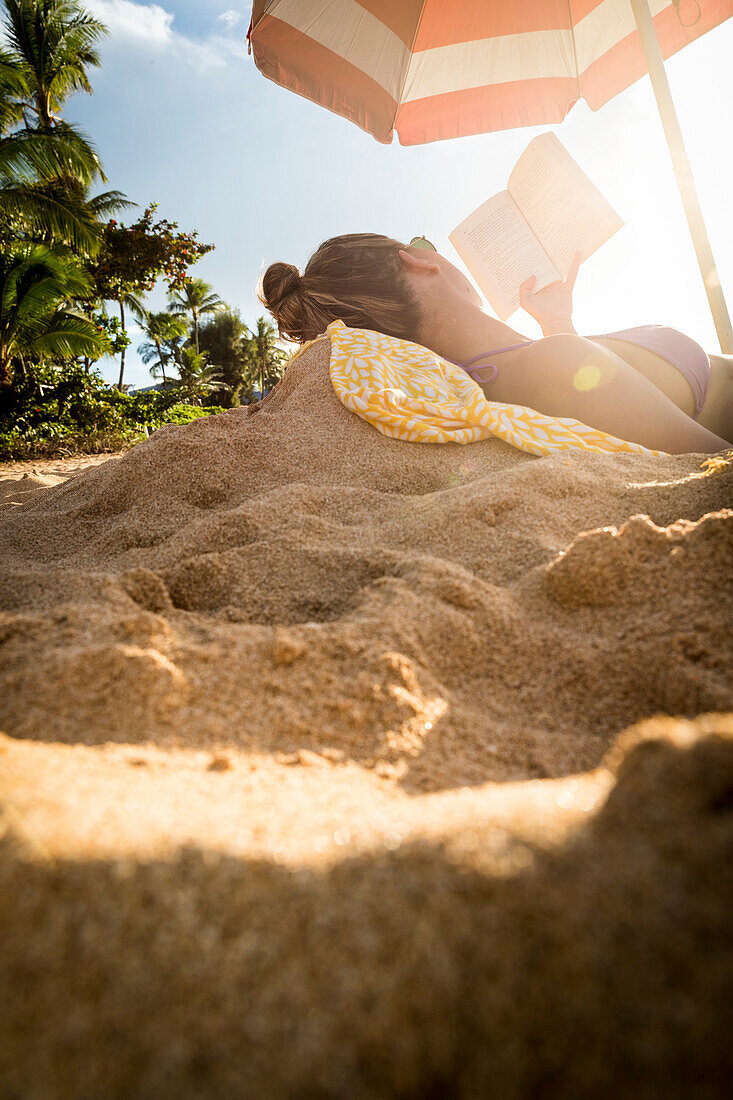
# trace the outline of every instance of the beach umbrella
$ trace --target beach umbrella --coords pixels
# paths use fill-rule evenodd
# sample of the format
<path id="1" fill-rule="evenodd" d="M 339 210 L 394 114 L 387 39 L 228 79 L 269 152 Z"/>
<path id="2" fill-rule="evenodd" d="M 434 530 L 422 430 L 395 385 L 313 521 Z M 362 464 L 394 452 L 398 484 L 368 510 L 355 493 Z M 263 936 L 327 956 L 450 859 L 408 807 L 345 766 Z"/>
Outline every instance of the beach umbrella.
<path id="1" fill-rule="evenodd" d="M 560 122 L 581 97 L 594 111 L 649 71 L 722 351 L 733 352 L 733 333 L 662 60 L 733 15 L 733 0 L 359 0 L 254 0 L 248 44 L 258 69 L 271 80 L 353 121 L 381 142 L 390 143 L 395 131 L 401 143 L 407 145 L 498 130 Z"/>

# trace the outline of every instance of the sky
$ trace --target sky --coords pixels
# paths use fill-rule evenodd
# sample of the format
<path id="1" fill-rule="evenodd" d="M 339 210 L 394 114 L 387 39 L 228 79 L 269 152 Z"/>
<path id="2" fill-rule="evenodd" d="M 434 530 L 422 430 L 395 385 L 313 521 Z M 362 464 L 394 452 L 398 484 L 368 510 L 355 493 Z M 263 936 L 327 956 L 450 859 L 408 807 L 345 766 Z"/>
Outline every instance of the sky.
<path id="1" fill-rule="evenodd" d="M 303 266 L 320 241 L 343 232 L 372 231 L 404 239 L 424 233 L 450 261 L 462 266 L 448 239 L 449 232 L 484 200 L 505 187 L 511 169 L 532 137 L 551 128 L 624 219 L 625 227 L 582 266 L 576 285 L 574 319 L 578 332 L 591 334 L 650 323 L 669 324 L 689 334 L 712 352 L 719 349 L 648 77 L 593 114 L 581 101 L 559 126 L 520 129 L 410 147 L 382 145 L 349 122 L 263 78 L 247 55 L 245 40 L 252 5 L 224 0 L 170 0 L 154 4 L 120 0 L 86 0 L 86 5 L 111 31 L 101 48 L 102 68 L 91 72 L 94 96 L 76 95 L 67 106 L 66 117 L 80 125 L 97 146 L 111 188 L 122 191 L 140 207 L 121 216 L 129 223 L 151 202 L 159 202 L 159 214 L 217 247 L 192 269 L 251 324 L 264 312 L 254 293 L 261 271 L 277 259 Z M 733 217 L 730 198 L 733 161 L 729 123 L 733 19 L 669 58 L 667 69 L 723 288 L 733 313 Z M 153 381 L 135 352 L 142 335 L 133 330 L 125 380 L 138 387 Z M 530 338 L 540 334 L 535 322 L 519 311 L 509 322 Z M 153 309 L 165 306 L 163 287 L 148 299 Z M 114 362 L 99 364 L 109 381 L 118 377 Z"/>

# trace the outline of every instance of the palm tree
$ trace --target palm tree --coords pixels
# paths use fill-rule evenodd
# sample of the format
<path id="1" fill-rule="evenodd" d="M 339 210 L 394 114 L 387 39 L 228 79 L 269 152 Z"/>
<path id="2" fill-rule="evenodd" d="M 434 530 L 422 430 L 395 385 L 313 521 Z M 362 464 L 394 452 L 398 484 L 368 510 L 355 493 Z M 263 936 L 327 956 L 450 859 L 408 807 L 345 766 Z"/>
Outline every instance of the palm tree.
<path id="1" fill-rule="evenodd" d="M 166 366 L 175 361 L 178 342 L 186 336 L 187 323 L 184 318 L 176 316 L 167 311 L 155 312 L 145 311 L 143 327 L 147 340 L 138 349 L 142 361 L 147 365 L 152 364 L 150 373 L 155 378 L 161 375 L 164 389 L 167 383 Z"/>
<path id="2" fill-rule="evenodd" d="M 40 236 L 47 245 L 58 239 L 69 241 L 73 246 L 93 252 L 98 244 L 99 230 L 95 226 L 94 211 L 72 200 L 69 181 L 78 182 L 86 189 L 96 178 L 105 179 L 98 158 L 88 139 L 78 129 L 63 121 L 58 114 L 65 99 L 76 91 L 92 92 L 85 68 L 100 64 L 94 44 L 107 30 L 70 0 L 5 0 L 6 16 L 3 29 L 8 48 L 0 50 L 0 213 L 20 235 Z"/>
<path id="3" fill-rule="evenodd" d="M 288 353 L 280 346 L 274 325 L 262 316 L 257 319 L 256 330 L 249 330 L 242 342 L 246 361 L 249 367 L 250 377 L 259 379 L 259 390 L 261 398 L 265 393 L 265 386 L 272 388 L 284 373 Z"/>
<path id="4" fill-rule="evenodd" d="M 136 294 L 130 291 L 121 292 L 120 297 L 115 299 L 119 308 L 121 329 L 126 337 L 126 309 L 129 309 L 137 320 L 143 322 L 146 311 L 142 299 Z M 130 342 L 128 337 L 122 344 L 120 354 L 120 370 L 117 388 L 122 391 L 126 359 L 126 349 Z"/>
<path id="5" fill-rule="evenodd" d="M 97 169 L 75 145 L 70 145 L 65 131 L 38 131 L 23 125 L 24 103 L 28 95 L 28 84 L 21 59 L 6 49 L 0 48 L 0 212 L 10 235 L 19 236 L 29 225 L 38 236 L 51 231 L 68 239 L 74 238 L 76 233 L 74 220 L 58 201 L 44 195 L 38 188 L 45 182 L 72 173 L 85 178 Z"/>
<path id="6" fill-rule="evenodd" d="M 98 358 L 108 351 L 108 341 L 90 319 L 68 305 L 70 301 L 88 296 L 92 291 L 88 277 L 78 262 L 40 246 L 21 242 L 0 253 L 0 384 L 9 385 L 12 380 L 14 359 L 23 363 L 24 358 L 75 358 L 80 355 Z"/>
<path id="7" fill-rule="evenodd" d="M 81 8 L 74 0 L 4 0 L 6 9 L 5 35 L 8 46 L 20 60 L 27 91 L 22 103 L 26 124 L 30 126 L 29 116 L 33 116 L 36 129 L 46 131 L 60 126 L 59 112 L 66 99 L 75 92 L 93 93 L 87 74 L 87 68 L 101 66 L 100 57 L 95 47 L 98 40 L 107 34 L 107 28 Z"/>
<path id="8" fill-rule="evenodd" d="M 199 353 L 199 321 L 203 315 L 216 313 L 225 306 L 210 284 L 201 279 L 187 278 L 181 290 L 174 290 L 170 292 L 170 311 L 176 314 L 190 314 L 193 320 L 194 334 L 194 347 L 197 354 Z"/>
<path id="9" fill-rule="evenodd" d="M 98 221 L 99 216 L 94 207 L 78 201 L 71 192 L 71 182 L 91 182 L 91 172 L 76 148 L 69 146 L 63 134 L 20 130 L 0 137 L 0 215 L 14 237 L 23 237 L 49 244 L 60 241 L 67 242 L 77 249 L 91 255 L 97 251 L 102 227 Z M 123 199 L 119 192 L 105 192 L 104 199 Z"/>
<path id="10" fill-rule="evenodd" d="M 222 373 L 217 366 L 207 364 L 207 353 L 197 353 L 193 347 L 185 347 L 181 350 L 178 362 L 181 388 L 186 390 L 189 398 L 194 404 L 201 404 L 202 397 L 218 390 L 228 390 L 229 388 L 224 381 Z"/>
<path id="11" fill-rule="evenodd" d="M 23 74 L 20 59 L 12 54 L 6 47 L 0 47 L 0 135 L 17 126 L 22 122 L 23 114 L 21 103 L 28 93 L 28 87 Z"/>

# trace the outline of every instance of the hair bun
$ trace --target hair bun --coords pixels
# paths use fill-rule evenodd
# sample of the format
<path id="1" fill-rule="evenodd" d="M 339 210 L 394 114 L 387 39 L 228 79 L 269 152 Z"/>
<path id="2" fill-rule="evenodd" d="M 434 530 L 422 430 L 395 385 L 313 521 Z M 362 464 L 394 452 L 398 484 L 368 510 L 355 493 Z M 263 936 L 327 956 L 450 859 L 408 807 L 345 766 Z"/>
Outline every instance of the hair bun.
<path id="1" fill-rule="evenodd" d="M 268 267 L 263 277 L 262 284 L 262 290 L 267 308 L 274 314 L 288 296 L 300 291 L 301 287 L 301 276 L 297 267 L 291 264 L 276 262 Z"/>

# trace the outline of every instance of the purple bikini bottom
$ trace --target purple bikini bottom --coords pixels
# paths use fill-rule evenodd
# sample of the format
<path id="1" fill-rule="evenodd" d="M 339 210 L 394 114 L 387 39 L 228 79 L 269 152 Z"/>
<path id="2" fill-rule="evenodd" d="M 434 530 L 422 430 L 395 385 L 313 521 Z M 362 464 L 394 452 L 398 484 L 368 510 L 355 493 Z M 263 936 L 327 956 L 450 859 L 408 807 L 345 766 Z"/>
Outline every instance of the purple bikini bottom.
<path id="1" fill-rule="evenodd" d="M 710 361 L 702 347 L 686 335 L 672 328 L 659 325 L 646 325 L 587 337 L 590 341 L 605 338 L 618 339 L 646 349 L 660 356 L 678 369 L 691 386 L 695 401 L 695 417 L 702 410 L 710 383 Z M 493 380 L 499 371 L 495 364 L 473 365 L 480 360 L 496 354 L 532 344 L 535 340 L 529 340 L 483 353 L 466 364 L 459 364 L 475 381 L 485 384 Z M 479 379 L 475 377 L 475 372 L 491 368 L 494 372 L 490 377 Z"/>

